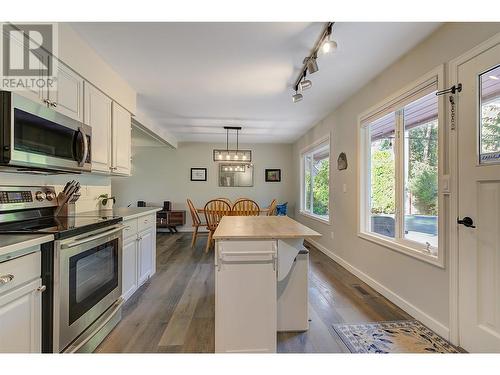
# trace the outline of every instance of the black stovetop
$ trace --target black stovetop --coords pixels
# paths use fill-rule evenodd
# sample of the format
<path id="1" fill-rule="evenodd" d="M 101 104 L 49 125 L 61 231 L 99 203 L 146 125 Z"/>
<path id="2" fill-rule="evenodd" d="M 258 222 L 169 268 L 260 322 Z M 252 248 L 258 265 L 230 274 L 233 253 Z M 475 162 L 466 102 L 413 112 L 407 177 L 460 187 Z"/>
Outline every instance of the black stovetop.
<path id="1" fill-rule="evenodd" d="M 118 216 L 99 216 L 75 215 L 77 216 L 59 217 L 50 216 L 27 220 L 22 221 L 18 221 L 0 225 L 0 234 L 40 234 L 45 233 L 50 234 L 54 234 L 55 239 L 62 239 L 88 232 L 118 223 L 122 221 L 122 217 Z"/>

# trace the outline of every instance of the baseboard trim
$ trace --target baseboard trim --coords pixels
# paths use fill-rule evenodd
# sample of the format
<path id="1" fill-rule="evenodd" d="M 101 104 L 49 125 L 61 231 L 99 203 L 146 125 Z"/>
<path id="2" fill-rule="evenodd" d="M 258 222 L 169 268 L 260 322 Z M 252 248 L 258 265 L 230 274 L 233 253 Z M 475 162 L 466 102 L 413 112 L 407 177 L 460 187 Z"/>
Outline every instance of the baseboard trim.
<path id="1" fill-rule="evenodd" d="M 307 242 L 311 243 L 316 248 L 340 265 L 347 270 L 356 276 L 375 290 L 396 305 L 444 338 L 449 339 L 449 328 L 409 302 L 368 275 L 362 271 L 353 266 L 342 258 L 337 255 L 332 251 L 315 241 L 307 238 Z"/>

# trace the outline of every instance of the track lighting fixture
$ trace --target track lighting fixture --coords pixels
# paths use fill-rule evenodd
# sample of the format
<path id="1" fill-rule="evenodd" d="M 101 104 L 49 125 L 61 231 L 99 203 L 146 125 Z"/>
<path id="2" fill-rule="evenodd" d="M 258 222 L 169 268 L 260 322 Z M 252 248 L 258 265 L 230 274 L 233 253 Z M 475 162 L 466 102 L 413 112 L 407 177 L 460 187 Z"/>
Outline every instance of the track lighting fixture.
<path id="1" fill-rule="evenodd" d="M 312 74 L 318 71 L 319 69 L 315 56 L 311 56 L 313 57 L 307 57 L 304 61 L 305 64 L 306 62 L 307 70 L 310 74 Z"/>
<path id="2" fill-rule="evenodd" d="M 303 95 L 300 93 L 296 91 L 296 92 L 292 97 L 293 102 L 295 103 L 302 100 L 303 99 Z"/>
<path id="3" fill-rule="evenodd" d="M 328 34 L 326 38 L 323 43 L 322 48 L 322 52 L 325 54 L 330 52 L 334 52 L 336 50 L 338 46 L 336 41 L 332 39 L 331 38 L 331 28 L 330 26 Z"/>
<path id="4" fill-rule="evenodd" d="M 310 80 L 304 79 L 299 83 L 299 87 L 300 91 L 303 91 L 308 89 L 312 87 L 312 82 Z"/>
<path id="5" fill-rule="evenodd" d="M 319 69 L 317 61 L 318 54 L 320 50 L 324 53 L 326 53 L 337 50 L 337 42 L 331 38 L 334 22 L 326 23 L 320 36 L 316 42 L 309 56 L 305 57 L 303 61 L 303 65 L 293 87 L 295 93 L 292 97 L 294 103 L 303 100 L 303 91 L 312 87 L 312 82 L 306 79 L 306 73 L 312 74 L 318 71 Z"/>

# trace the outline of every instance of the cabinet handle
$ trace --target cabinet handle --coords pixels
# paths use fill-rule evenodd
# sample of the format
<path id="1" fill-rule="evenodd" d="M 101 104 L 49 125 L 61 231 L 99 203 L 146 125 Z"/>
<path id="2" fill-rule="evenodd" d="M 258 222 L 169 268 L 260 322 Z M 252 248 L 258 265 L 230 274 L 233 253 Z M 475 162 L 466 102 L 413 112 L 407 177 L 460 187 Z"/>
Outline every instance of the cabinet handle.
<path id="1" fill-rule="evenodd" d="M 43 98 L 43 102 L 48 106 L 52 105 L 51 104 L 50 100 L 45 98 L 44 100 Z"/>
<path id="2" fill-rule="evenodd" d="M 55 102 L 50 102 L 50 106 L 55 107 L 57 107 L 57 103 Z"/>
<path id="3" fill-rule="evenodd" d="M 46 290 L 46 286 L 44 285 L 43 285 L 37 288 L 37 290 L 38 292 L 42 293 Z"/>
<path id="4" fill-rule="evenodd" d="M 14 279 L 14 275 L 10 274 L 8 274 L 6 275 L 0 276 L 0 286 L 3 285 L 4 285 L 10 282 Z"/>

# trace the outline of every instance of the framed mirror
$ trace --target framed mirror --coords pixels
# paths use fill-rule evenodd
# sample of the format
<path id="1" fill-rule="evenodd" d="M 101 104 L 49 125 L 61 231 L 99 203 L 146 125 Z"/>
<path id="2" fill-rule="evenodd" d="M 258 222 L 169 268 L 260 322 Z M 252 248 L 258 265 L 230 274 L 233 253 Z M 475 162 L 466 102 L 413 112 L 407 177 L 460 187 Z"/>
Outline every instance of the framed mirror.
<path id="1" fill-rule="evenodd" d="M 219 166 L 219 187 L 253 187 L 253 164 L 231 163 L 220 163 Z"/>

